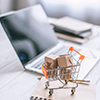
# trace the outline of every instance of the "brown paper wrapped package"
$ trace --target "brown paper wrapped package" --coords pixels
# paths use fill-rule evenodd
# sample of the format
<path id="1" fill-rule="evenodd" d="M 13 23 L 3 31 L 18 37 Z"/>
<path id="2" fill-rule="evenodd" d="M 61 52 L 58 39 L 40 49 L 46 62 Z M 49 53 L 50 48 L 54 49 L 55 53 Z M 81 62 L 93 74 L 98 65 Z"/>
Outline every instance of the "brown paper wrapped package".
<path id="1" fill-rule="evenodd" d="M 58 56 L 51 54 L 52 55 L 45 56 L 45 65 L 47 68 L 48 69 L 53 69 L 57 68 L 57 60 Z M 52 75 L 51 78 L 54 78 L 54 74 L 56 78 L 57 74 L 57 71 L 51 71 L 53 72 L 49 71 L 51 72 L 47 72 L 47 75 Z M 50 77 L 51 76 L 47 77 L 50 78 Z"/>
<path id="2" fill-rule="evenodd" d="M 61 67 L 65 67 L 73 65 L 72 60 L 73 62 L 71 55 L 67 54 L 63 55 L 60 55 L 57 59 L 58 65 L 61 69 Z"/>
<path id="3" fill-rule="evenodd" d="M 62 69 L 59 71 L 59 75 L 62 80 L 69 80 L 72 76 L 72 70 L 67 68 L 66 69 Z"/>
<path id="4" fill-rule="evenodd" d="M 58 56 L 51 54 L 52 55 L 45 56 L 45 66 L 46 66 L 50 69 L 58 68 L 57 67 L 57 60 Z"/>
<path id="5" fill-rule="evenodd" d="M 73 64 L 72 60 L 73 62 L 71 55 L 69 54 L 64 54 L 66 55 L 61 55 L 57 58 L 58 66 L 61 68 L 67 67 L 73 65 Z M 64 80 L 66 79 L 67 81 L 70 77 L 71 78 L 72 73 L 71 72 L 71 68 L 68 69 L 68 68 L 64 69 L 63 71 L 63 69 L 59 71 L 60 78 Z"/>
<path id="6" fill-rule="evenodd" d="M 47 72 L 48 79 L 49 78 L 56 78 L 57 76 L 57 71 L 49 71 L 51 72 Z M 50 76 L 49 77 L 49 75 L 50 75 Z"/>

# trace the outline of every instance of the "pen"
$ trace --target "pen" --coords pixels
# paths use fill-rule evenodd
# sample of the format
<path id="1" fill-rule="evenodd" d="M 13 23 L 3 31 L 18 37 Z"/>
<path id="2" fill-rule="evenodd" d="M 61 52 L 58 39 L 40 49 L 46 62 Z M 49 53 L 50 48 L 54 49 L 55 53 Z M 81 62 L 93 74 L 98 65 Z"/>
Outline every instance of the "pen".
<path id="1" fill-rule="evenodd" d="M 91 82 L 88 80 L 76 80 L 74 81 L 83 82 Z M 73 80 L 68 80 L 71 82 L 73 82 Z"/>

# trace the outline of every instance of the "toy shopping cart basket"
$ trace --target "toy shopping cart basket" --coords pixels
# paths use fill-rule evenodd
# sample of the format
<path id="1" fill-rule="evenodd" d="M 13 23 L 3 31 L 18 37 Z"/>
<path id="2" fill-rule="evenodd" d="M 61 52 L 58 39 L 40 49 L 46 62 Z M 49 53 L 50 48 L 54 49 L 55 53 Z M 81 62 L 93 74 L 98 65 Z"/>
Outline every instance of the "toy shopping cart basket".
<path id="1" fill-rule="evenodd" d="M 71 93 L 74 94 L 75 90 L 78 86 L 78 82 L 76 80 L 78 76 L 80 68 L 81 63 L 82 61 L 85 57 L 86 56 L 82 55 L 76 50 L 72 47 L 70 47 L 68 53 L 69 54 L 70 54 L 73 60 L 73 64 L 70 66 L 65 67 L 61 68 L 59 68 L 59 65 L 57 68 L 53 69 L 48 69 L 45 65 L 44 63 L 42 66 L 42 71 L 44 75 L 47 80 L 45 83 L 46 88 L 50 89 L 49 90 L 49 94 L 52 95 L 53 94 L 53 90 L 60 89 L 71 89 Z M 49 86 L 49 82 L 52 82 L 57 80 L 59 80 L 62 84 L 62 86 L 61 87 L 51 88 Z M 71 87 L 67 87 L 65 86 L 68 82 L 69 81 L 76 83 L 75 84 L 75 86 Z M 78 55 L 79 53 L 79 55 L 78 59 L 75 58 L 72 52 L 73 52 L 73 51 L 77 53 Z"/>

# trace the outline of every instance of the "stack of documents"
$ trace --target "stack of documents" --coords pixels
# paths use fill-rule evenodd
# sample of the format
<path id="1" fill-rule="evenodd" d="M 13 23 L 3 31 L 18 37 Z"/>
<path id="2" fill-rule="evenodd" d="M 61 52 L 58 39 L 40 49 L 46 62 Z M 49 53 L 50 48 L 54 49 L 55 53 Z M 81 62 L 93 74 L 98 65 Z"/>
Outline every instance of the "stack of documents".
<path id="1" fill-rule="evenodd" d="M 64 17 L 57 19 L 53 20 L 49 20 L 49 21 L 53 26 L 53 28 L 56 33 L 58 37 L 72 41 L 80 43 L 83 43 L 90 39 L 92 37 L 94 37 L 93 31 L 92 30 L 93 26 L 94 25 L 86 22 L 85 22 L 75 19 L 68 17 Z"/>

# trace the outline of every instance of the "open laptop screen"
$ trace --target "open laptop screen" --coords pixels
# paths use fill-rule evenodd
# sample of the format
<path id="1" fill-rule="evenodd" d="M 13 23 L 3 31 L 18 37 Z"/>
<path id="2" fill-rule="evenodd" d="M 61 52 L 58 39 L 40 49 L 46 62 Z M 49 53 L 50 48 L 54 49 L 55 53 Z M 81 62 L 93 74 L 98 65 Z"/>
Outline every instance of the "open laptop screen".
<path id="1" fill-rule="evenodd" d="M 18 11 L 17 11 L 12 14 L 5 16 L 4 16 L 1 18 L 0 19 L 2 25 L 5 31 L 14 47 L 17 54 L 23 64 L 27 63 L 27 62 L 35 57 L 44 51 L 53 46 L 57 44 L 57 38 L 52 29 L 47 20 L 47 17 L 43 9 L 40 5 L 37 5 L 35 6 Z"/>

